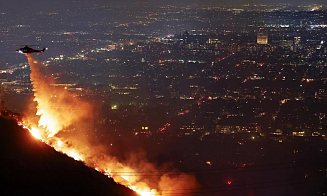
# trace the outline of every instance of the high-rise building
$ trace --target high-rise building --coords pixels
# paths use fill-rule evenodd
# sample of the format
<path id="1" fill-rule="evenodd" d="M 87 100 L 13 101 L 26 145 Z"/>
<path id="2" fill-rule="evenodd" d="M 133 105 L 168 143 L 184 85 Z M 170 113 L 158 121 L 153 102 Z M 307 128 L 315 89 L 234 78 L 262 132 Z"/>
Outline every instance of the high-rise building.
<path id="1" fill-rule="evenodd" d="M 294 37 L 294 44 L 293 51 L 297 51 L 300 45 L 301 37 Z"/>
<path id="2" fill-rule="evenodd" d="M 258 27 L 257 34 L 257 43 L 260 44 L 268 44 L 268 29 L 265 27 Z"/>

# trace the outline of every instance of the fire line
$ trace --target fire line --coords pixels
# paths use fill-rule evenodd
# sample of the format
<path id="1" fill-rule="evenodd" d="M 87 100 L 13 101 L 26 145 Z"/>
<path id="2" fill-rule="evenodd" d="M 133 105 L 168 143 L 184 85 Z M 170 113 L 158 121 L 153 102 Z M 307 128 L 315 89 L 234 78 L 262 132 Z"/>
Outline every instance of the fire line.
<path id="1" fill-rule="evenodd" d="M 46 77 L 42 72 L 42 63 L 30 54 L 26 54 L 31 70 L 30 76 L 33 86 L 34 100 L 37 104 L 37 113 L 27 114 L 27 118 L 23 119 L 23 124 L 35 138 L 41 140 L 59 152 L 63 153 L 79 161 L 83 162 L 88 166 L 102 173 L 108 177 L 113 178 L 116 182 L 125 186 L 133 190 L 143 196 L 163 195 L 161 190 L 170 190 L 184 188 L 195 188 L 197 184 L 194 176 L 181 174 L 176 176 L 172 176 L 166 173 L 159 176 L 125 175 L 119 175 L 119 173 L 112 171 L 120 171 L 123 173 L 131 173 L 149 171 L 155 171 L 156 167 L 145 160 L 140 162 L 139 166 L 135 168 L 135 165 L 127 166 L 116 159 L 117 158 L 104 154 L 101 146 L 91 146 L 86 138 L 81 134 L 71 137 L 66 138 L 57 135 L 66 127 L 76 126 L 80 125 L 85 119 L 89 118 L 89 111 L 92 111 L 92 107 L 87 103 L 75 97 L 71 96 L 67 90 L 48 85 L 55 82 L 52 77 Z M 36 122 L 32 121 L 35 114 L 40 119 Z M 78 112 L 73 112 L 75 108 L 84 108 Z M 54 94 L 57 96 L 50 96 Z M 164 195 L 170 195 L 166 193 Z"/>

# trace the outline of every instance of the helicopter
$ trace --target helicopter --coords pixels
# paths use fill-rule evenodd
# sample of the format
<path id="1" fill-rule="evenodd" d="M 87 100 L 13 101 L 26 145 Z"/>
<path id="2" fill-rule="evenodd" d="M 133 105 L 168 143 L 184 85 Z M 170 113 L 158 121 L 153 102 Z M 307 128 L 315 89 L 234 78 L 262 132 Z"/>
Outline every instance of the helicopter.
<path id="1" fill-rule="evenodd" d="M 30 47 L 28 46 L 30 45 L 22 45 L 26 47 L 21 48 L 16 50 L 16 52 L 21 53 L 29 54 L 30 53 L 42 53 L 47 49 L 45 48 L 41 49 L 43 50 L 37 50 Z"/>

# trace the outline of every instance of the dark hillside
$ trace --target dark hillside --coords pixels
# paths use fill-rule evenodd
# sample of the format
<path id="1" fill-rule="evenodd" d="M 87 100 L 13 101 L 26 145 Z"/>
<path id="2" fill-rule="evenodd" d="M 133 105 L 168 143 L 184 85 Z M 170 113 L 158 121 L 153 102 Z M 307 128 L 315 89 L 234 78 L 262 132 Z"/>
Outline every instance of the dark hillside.
<path id="1" fill-rule="evenodd" d="M 71 195 L 99 195 L 122 196 L 136 196 L 136 193 L 125 187 L 117 184 L 111 179 L 92 169 L 85 166 L 84 164 L 55 151 L 55 150 L 43 143 L 33 138 L 28 131 L 18 126 L 15 120 L 4 118 L 0 116 L 0 137 L 1 173 L 2 195 Z"/>

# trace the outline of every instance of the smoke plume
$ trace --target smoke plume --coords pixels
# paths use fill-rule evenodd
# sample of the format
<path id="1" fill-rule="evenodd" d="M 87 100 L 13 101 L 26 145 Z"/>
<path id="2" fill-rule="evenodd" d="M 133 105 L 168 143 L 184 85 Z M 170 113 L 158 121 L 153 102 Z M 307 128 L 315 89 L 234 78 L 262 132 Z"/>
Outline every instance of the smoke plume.
<path id="1" fill-rule="evenodd" d="M 117 182 L 130 188 L 143 196 L 158 195 L 174 195 L 184 189 L 193 189 L 197 187 L 197 183 L 194 176 L 179 172 L 175 170 L 168 170 L 171 172 L 165 172 L 168 168 L 160 168 L 153 164 L 148 162 L 144 155 L 137 153 L 131 154 L 127 160 L 123 162 L 119 162 L 117 158 L 109 155 L 103 145 L 91 143 L 89 139 L 92 135 L 89 123 L 91 121 L 93 109 L 91 105 L 81 100 L 70 93 L 63 87 L 58 87 L 51 85 L 55 83 L 54 79 L 42 73 L 43 64 L 30 54 L 26 54 L 32 72 L 30 76 L 33 86 L 36 105 L 36 115 L 31 110 L 27 113 L 23 123 L 35 137 L 42 140 L 57 150 L 77 160 L 83 161 L 86 165 L 95 169 L 112 178 Z M 186 192 L 182 195 L 192 195 Z M 69 132 L 67 135 L 63 131 Z"/>
<path id="2" fill-rule="evenodd" d="M 69 95 L 68 91 L 63 87 L 57 87 L 49 85 L 55 83 L 53 78 L 44 76 L 41 71 L 42 66 L 43 66 L 41 62 L 34 58 L 31 54 L 27 54 L 29 65 L 30 63 L 31 72 L 30 77 L 33 85 L 33 89 L 35 98 L 34 99 L 37 103 L 37 114 L 40 118 L 38 124 L 40 126 L 47 129 L 45 137 L 52 137 L 61 130 L 66 128 L 73 124 L 88 118 L 90 110 L 92 112 L 90 105 L 82 101 L 75 97 Z"/>

